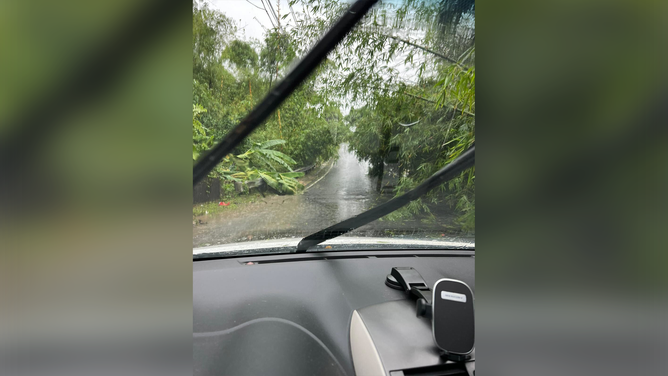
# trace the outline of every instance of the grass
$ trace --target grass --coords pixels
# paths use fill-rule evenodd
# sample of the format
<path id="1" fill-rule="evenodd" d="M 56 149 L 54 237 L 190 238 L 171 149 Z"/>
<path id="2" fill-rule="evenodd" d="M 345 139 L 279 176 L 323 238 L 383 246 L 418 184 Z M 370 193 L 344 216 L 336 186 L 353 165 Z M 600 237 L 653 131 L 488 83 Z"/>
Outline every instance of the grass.
<path id="1" fill-rule="evenodd" d="M 253 193 L 249 194 L 245 194 L 226 199 L 220 200 L 231 204 L 228 206 L 223 206 L 219 205 L 219 202 L 210 202 L 193 205 L 193 218 L 204 215 L 233 211 L 246 204 L 256 202 L 262 199 L 262 195 L 258 193 Z"/>

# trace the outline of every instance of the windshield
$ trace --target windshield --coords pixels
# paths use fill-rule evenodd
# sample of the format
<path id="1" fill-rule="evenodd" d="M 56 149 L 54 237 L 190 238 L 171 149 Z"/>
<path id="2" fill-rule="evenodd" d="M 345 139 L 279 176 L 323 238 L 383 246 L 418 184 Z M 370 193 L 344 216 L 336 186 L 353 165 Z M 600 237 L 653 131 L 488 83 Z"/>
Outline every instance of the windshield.
<path id="1" fill-rule="evenodd" d="M 439 1 L 394 1 L 377 3 L 316 70 L 259 127 L 220 162 L 193 190 L 193 246 L 197 254 L 216 247 L 254 249 L 244 242 L 264 241 L 293 247 L 300 239 L 378 206 L 413 189 L 461 155 L 475 142 L 475 32 L 473 0 L 443 0 Z M 278 83 L 351 4 L 339 1 L 241 1 L 199 1 L 193 3 L 193 161 L 198 159 L 227 135 Z M 424 247 L 434 244 L 448 248 L 475 243 L 475 172 L 473 167 L 391 213 L 343 235 L 332 244 L 368 244 L 371 238 L 378 244 Z"/>

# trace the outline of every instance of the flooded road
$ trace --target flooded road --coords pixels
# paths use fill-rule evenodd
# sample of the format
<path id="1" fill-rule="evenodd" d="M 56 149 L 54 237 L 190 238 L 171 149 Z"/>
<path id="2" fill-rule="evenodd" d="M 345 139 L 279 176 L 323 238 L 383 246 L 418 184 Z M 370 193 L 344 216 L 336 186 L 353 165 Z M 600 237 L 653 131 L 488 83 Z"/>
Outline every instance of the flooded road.
<path id="1" fill-rule="evenodd" d="M 346 144 L 342 144 L 339 150 L 339 158 L 328 174 L 323 179 L 312 186 L 303 194 L 303 198 L 311 204 L 311 208 L 328 217 L 327 219 L 333 223 L 339 222 L 358 214 L 369 208 L 372 201 L 378 198 L 375 188 L 374 180 L 368 176 L 369 163 L 358 161 L 354 153 L 349 151 Z"/>
<path id="2" fill-rule="evenodd" d="M 306 191 L 302 194 L 287 196 L 268 195 L 256 202 L 246 204 L 231 211 L 197 218 L 203 223 L 193 227 L 193 247 L 221 244 L 244 241 L 269 239 L 303 237 L 360 213 L 390 198 L 387 194 L 381 196 L 375 190 L 375 179 L 368 176 L 368 164 L 357 160 L 355 154 L 349 151 L 346 144 L 341 144 L 339 151 L 339 159 L 323 173 L 321 177 L 306 187 Z M 402 222 L 376 221 L 349 234 L 357 236 L 382 236 L 389 231 L 393 233 L 398 231 L 409 236 L 427 231 L 434 233 L 439 232 L 443 225 L 426 225 L 420 221 Z M 452 218 L 447 215 L 446 221 L 451 222 Z"/>

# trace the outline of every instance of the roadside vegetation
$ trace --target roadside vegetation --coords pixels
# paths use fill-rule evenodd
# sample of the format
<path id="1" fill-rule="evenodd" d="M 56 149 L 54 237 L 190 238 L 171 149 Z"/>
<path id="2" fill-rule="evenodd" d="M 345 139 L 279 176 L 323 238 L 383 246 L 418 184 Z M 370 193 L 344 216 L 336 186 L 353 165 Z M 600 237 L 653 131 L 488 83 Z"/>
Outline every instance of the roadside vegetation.
<path id="1" fill-rule="evenodd" d="M 221 179 L 228 185 L 262 178 L 274 191 L 284 194 L 296 194 L 303 188 L 296 179 L 302 175 L 292 171 L 296 168 L 325 161 L 336 156 L 339 144 L 346 141 L 359 159 L 371 162 L 370 175 L 379 178 L 378 190 L 389 163 L 396 167 L 400 182 L 389 193 L 399 195 L 411 189 L 454 159 L 475 142 L 475 21 L 473 0 L 407 1 L 397 3 L 379 3 L 328 58 L 267 121 L 213 171 L 211 177 Z M 333 23 L 348 4 L 335 0 L 292 0 L 288 9 L 271 19 L 273 28 L 266 29 L 263 40 L 245 40 L 236 24 L 224 14 L 211 8 L 206 2 L 193 3 L 193 159 L 220 140 L 260 101 L 286 72 L 293 61 L 306 53 L 310 47 Z M 384 219 L 394 220 L 429 216 L 434 205 L 447 205 L 459 213 L 458 223 L 464 231 L 473 231 L 475 224 L 475 173 L 474 169 Z"/>

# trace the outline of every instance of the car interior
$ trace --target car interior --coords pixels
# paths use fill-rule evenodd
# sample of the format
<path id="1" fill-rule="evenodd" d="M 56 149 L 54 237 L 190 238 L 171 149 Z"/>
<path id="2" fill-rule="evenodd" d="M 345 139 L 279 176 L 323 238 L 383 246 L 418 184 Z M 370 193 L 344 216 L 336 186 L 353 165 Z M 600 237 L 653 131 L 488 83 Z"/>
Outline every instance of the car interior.
<path id="1" fill-rule="evenodd" d="M 393 267 L 413 267 L 423 278 L 429 287 L 444 277 L 462 281 L 475 290 L 475 255 L 473 250 L 406 250 L 374 251 L 347 251 L 232 257 L 194 261 L 193 266 L 193 349 L 194 375 L 464 375 L 473 374 L 474 356 L 466 362 L 455 362 L 442 357 L 434 343 L 430 319 L 416 316 L 416 302 L 404 292 L 387 286 L 384 282 Z"/>

